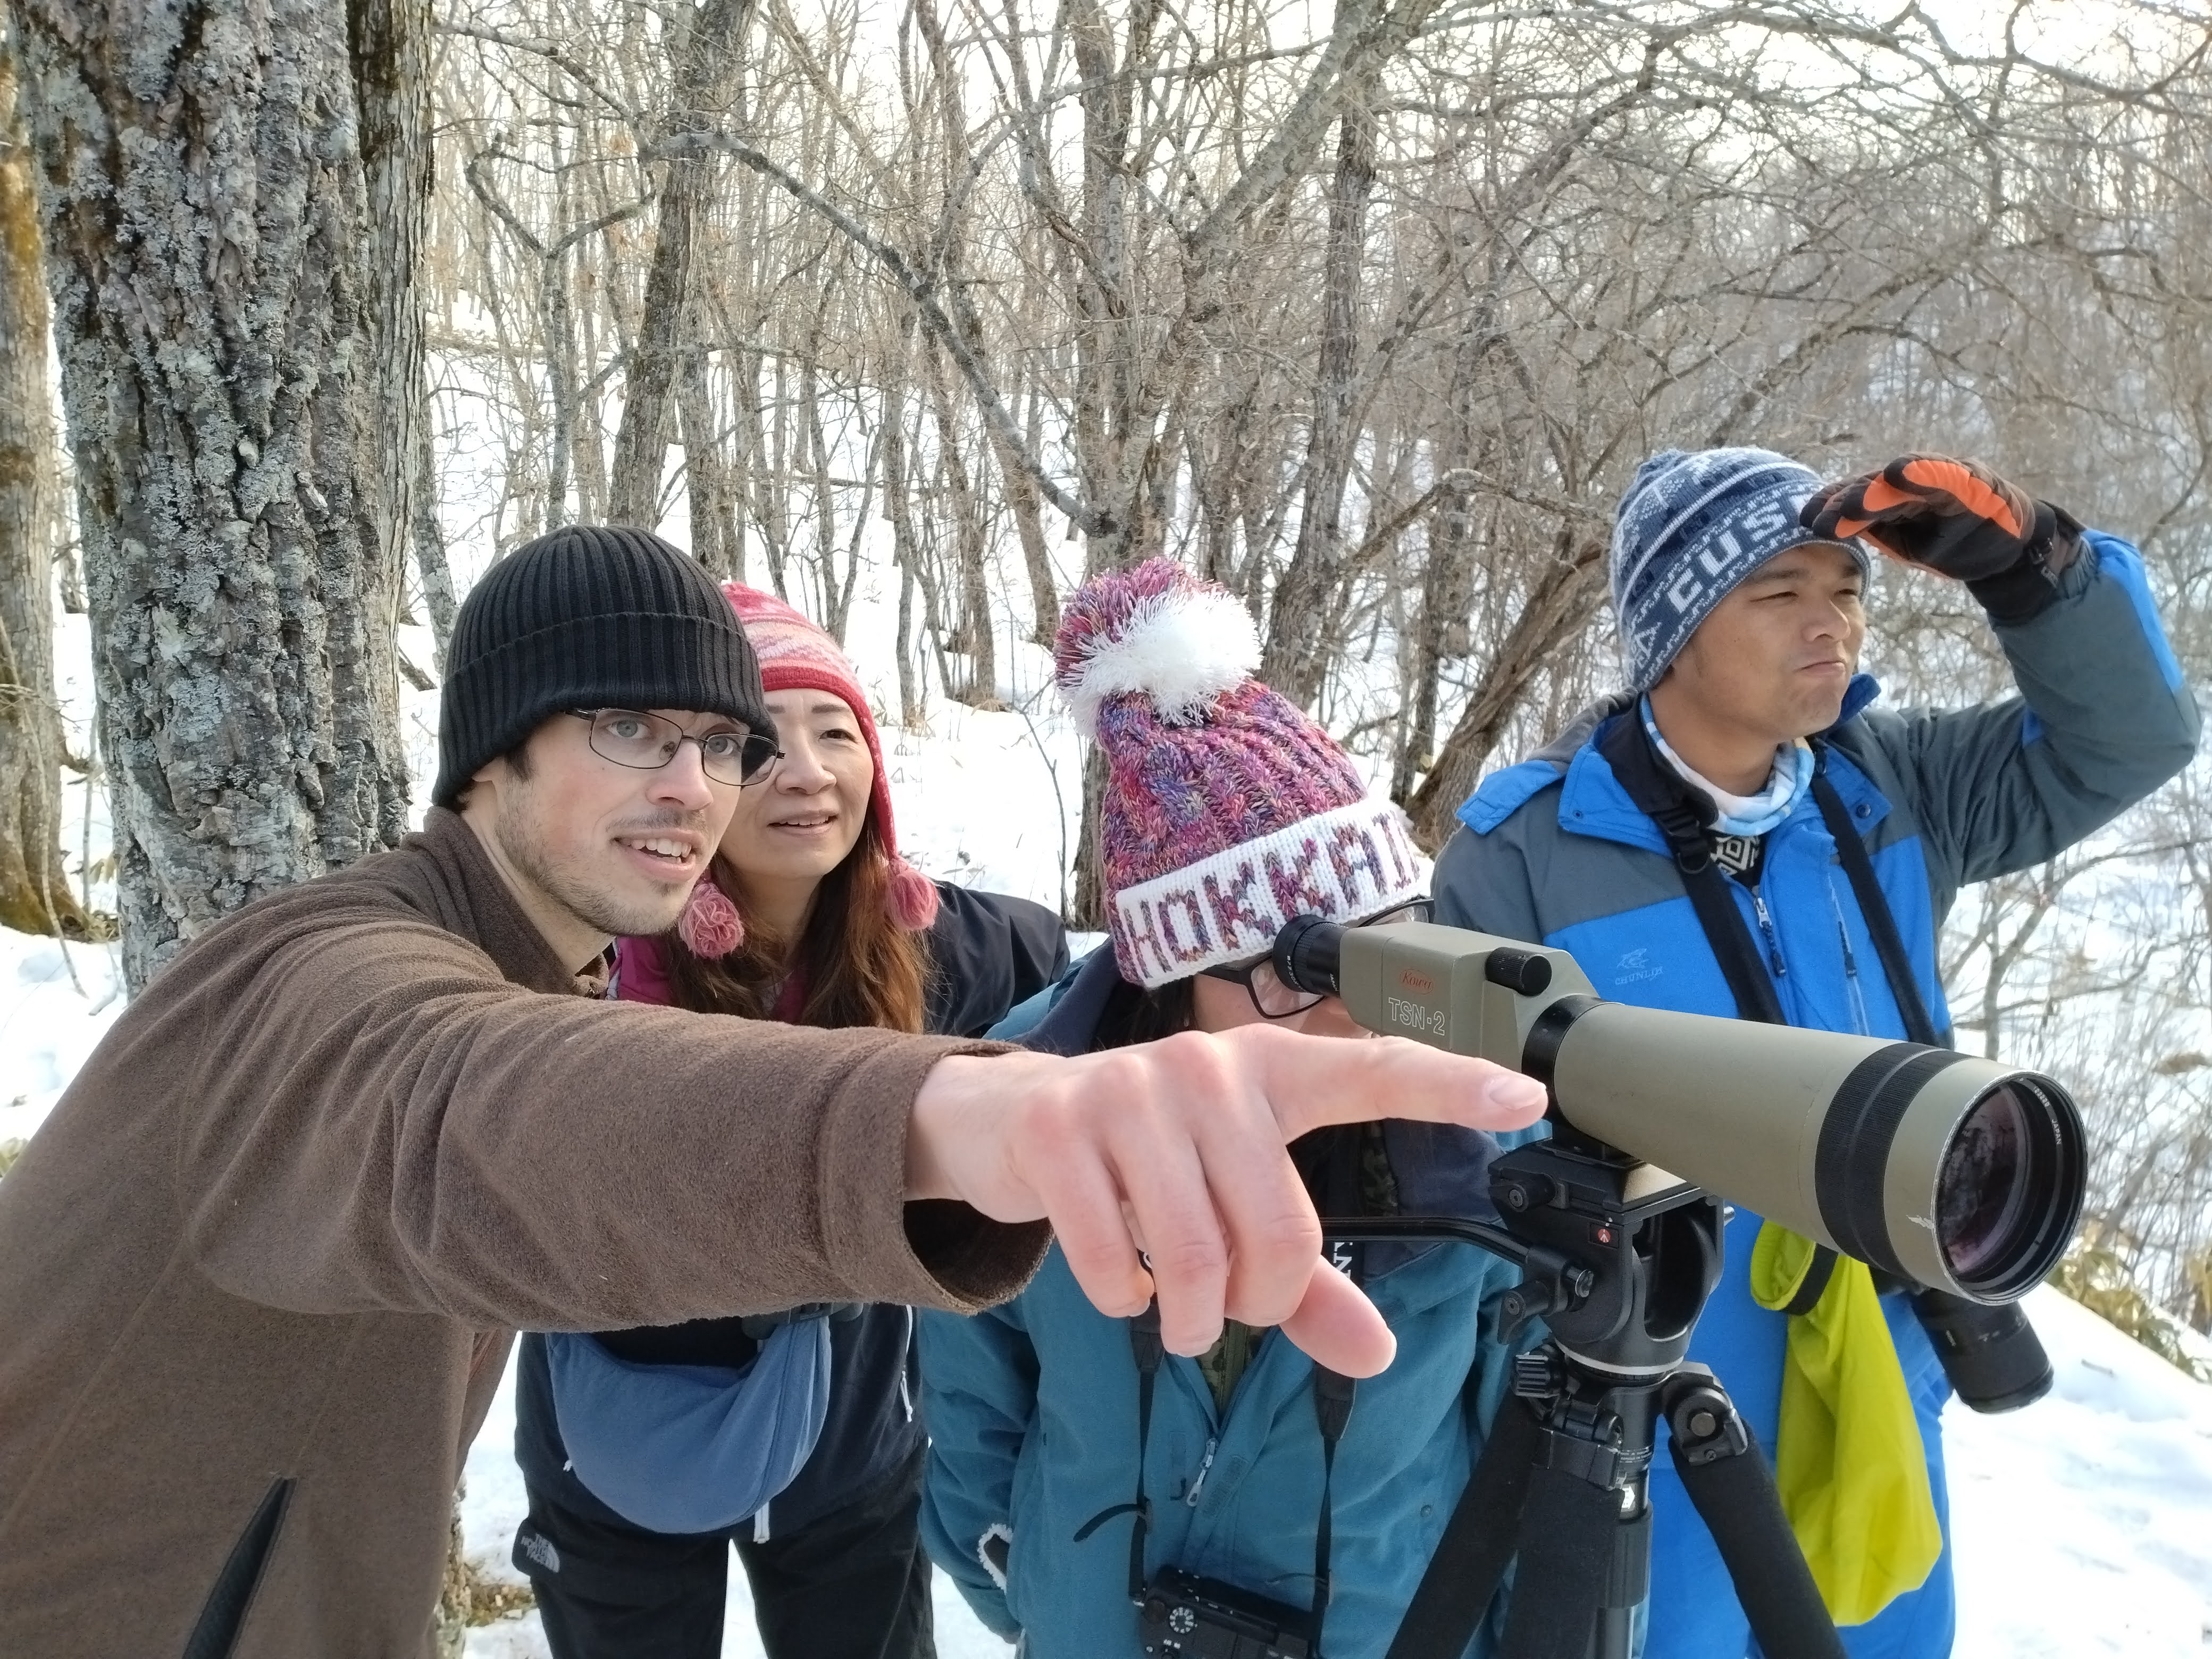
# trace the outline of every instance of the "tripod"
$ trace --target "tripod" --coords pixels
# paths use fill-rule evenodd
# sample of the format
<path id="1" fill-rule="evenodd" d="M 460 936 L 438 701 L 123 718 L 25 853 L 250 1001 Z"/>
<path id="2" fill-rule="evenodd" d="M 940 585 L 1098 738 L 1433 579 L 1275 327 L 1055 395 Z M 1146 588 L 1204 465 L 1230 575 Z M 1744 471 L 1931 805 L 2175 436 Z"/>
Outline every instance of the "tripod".
<path id="1" fill-rule="evenodd" d="M 1504 1153 L 1492 1168 L 1491 1189 L 1504 1226 L 1431 1216 L 1323 1221 L 1330 1240 L 1468 1243 L 1520 1263 L 1523 1282 L 1503 1303 L 1508 1339 L 1532 1317 L 1547 1321 L 1548 1340 L 1515 1360 L 1512 1396 L 1501 1403 L 1489 1440 L 1393 1642 L 1387 1659 L 1457 1659 L 1485 1615 L 1509 1565 L 1518 1559 L 1502 1659 L 1628 1659 L 1634 1611 L 1649 1586 L 1649 1476 L 1658 1421 L 1668 1422 L 1674 1467 L 1717 1543 L 1765 1659 L 1843 1659 L 1844 1650 L 1788 1522 L 1762 1455 L 1717 1378 L 1683 1359 L 1697 1319 L 1720 1275 L 1723 1206 L 1712 1195 L 1555 1122 L 1553 1138 Z"/>

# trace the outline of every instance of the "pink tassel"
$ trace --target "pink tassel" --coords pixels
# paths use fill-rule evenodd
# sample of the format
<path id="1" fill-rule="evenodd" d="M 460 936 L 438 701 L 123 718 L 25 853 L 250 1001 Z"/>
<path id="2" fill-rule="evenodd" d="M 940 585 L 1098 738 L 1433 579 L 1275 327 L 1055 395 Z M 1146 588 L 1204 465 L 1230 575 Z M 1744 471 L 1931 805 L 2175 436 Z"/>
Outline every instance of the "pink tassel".
<path id="1" fill-rule="evenodd" d="M 710 876 L 702 878 L 696 885 L 678 922 L 677 932 L 683 942 L 696 957 L 720 959 L 742 945 L 745 936 L 742 916 L 734 904 Z"/>
<path id="2" fill-rule="evenodd" d="M 939 908 L 939 896 L 935 884 L 928 878 L 902 860 L 894 860 L 887 899 L 887 908 L 891 920 L 902 930 L 912 932 L 925 930 L 934 921 Z"/>

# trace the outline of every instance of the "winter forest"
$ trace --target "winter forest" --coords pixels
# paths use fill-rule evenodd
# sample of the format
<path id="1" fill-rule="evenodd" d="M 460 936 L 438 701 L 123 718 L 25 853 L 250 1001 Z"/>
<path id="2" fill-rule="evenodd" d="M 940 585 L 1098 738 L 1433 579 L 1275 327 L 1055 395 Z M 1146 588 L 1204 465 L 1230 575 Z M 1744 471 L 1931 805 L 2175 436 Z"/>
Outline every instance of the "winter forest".
<path id="1" fill-rule="evenodd" d="M 1098 926 L 1087 842 L 1097 788 L 1052 696 L 1046 655 L 1065 595 L 1086 575 L 1164 553 L 1230 586 L 1259 624 L 1267 681 L 1316 713 L 1437 848 L 1478 777 L 1528 754 L 1617 675 L 1604 562 L 1613 502 L 1653 450 L 1755 442 L 1839 477 L 1916 448 L 1973 456 L 2140 546 L 2186 677 L 2212 693 L 2212 22 L 2192 0 L 9 0 L 0 116 L 0 926 L 118 950 L 132 988 L 198 930 L 252 897 L 392 844 L 425 805 L 425 737 L 458 597 L 501 553 L 564 521 L 656 526 L 715 573 L 775 590 L 849 643 L 882 688 L 886 735 L 993 713 L 1054 763 L 992 808 L 1057 838 L 1069 921 Z M 1966 891 L 1943 939 L 1960 1044 L 2063 1077 L 2094 1121 L 2090 1213 L 2063 1287 L 2179 1364 L 2212 1328 L 2212 763 L 2189 773 L 2058 861 Z M 1964 704 L 2010 690 L 1980 611 L 1954 586 L 1891 566 L 1871 590 L 1869 662 L 1893 704 Z M 58 685 L 85 652 L 96 708 L 65 708 Z"/>

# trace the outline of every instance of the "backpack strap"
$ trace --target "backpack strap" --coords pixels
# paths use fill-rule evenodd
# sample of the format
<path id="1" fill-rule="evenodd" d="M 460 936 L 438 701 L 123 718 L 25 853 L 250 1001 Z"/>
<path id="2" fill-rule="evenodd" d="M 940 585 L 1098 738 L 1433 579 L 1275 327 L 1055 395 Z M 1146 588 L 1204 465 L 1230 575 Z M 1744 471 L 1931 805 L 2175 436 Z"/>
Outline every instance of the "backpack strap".
<path id="1" fill-rule="evenodd" d="M 1600 735 L 1596 747 L 1633 805 L 1660 828 L 1701 926 L 1742 1018 L 1780 1025 L 1788 1024 L 1749 929 L 1729 890 L 1729 880 L 1712 859 L 1709 836 L 1714 805 L 1656 754 L 1641 720 L 1632 710 L 1614 719 Z"/>

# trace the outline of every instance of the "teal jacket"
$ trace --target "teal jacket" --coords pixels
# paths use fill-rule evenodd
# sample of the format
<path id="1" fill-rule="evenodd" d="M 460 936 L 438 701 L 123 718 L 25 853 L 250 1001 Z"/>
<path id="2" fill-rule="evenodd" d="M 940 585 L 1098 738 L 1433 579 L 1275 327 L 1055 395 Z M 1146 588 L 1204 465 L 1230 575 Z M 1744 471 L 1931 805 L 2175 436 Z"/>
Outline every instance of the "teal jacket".
<path id="1" fill-rule="evenodd" d="M 2021 695 L 1965 710 L 1895 712 L 1881 706 L 1870 678 L 1853 683 L 1840 721 L 1824 736 L 1827 769 L 1860 834 L 1911 959 L 1920 995 L 1940 1028 L 1950 1024 L 1937 971 L 1937 931 L 1960 887 L 2044 861 L 2093 832 L 2185 766 L 2197 740 L 2197 707 L 2155 617 L 2139 554 L 2124 540 L 2093 532 L 2056 605 L 2029 622 L 1996 629 Z M 1637 717 L 1625 699 L 1590 710 L 1540 755 L 1484 780 L 1438 860 L 1434 890 L 1439 921 L 1571 951 L 1601 997 L 1658 1008 L 1732 1017 L 1738 1012 L 1657 826 L 1630 801 L 1595 743 L 1607 720 Z M 1758 892 L 1729 884 L 1792 1025 L 1899 1038 L 1906 1031 L 1830 835 L 1808 798 L 1768 838 Z M 1650 1632 L 1644 1659 L 1743 1659 L 1747 1627 L 1713 1547 L 1662 1453 L 1651 1477 L 1655 1522 Z M 1760 1218 L 1740 1207 L 1727 1230 L 1725 1270 L 1688 1354 L 1717 1370 L 1763 1445 L 1774 1444 L 1786 1321 L 1751 1300 L 1746 1267 Z M 1948 1540 L 1929 1583 L 1845 1635 L 1853 1659 L 1942 1659 L 1952 1644 Z M 1917 1408 L 1939 1515 L 1946 1504 L 1939 1419 L 1949 1389 L 1932 1348 L 1902 1297 L 1885 1297 L 1885 1309 Z"/>
<path id="2" fill-rule="evenodd" d="M 921 1519 L 925 1546 L 990 1628 L 1024 1644 L 1024 1659 L 1126 1659 L 1139 1653 L 1139 1619 L 1127 1593 L 1131 1518 L 1116 1516 L 1079 1544 L 1074 1535 L 1099 1512 L 1130 1502 L 1136 1487 L 1138 1376 L 1125 1321 L 1106 1318 L 1085 1298 L 1056 1247 L 1030 1287 L 1008 1304 L 971 1318 L 925 1311 L 920 1324 L 923 1414 L 933 1447 Z M 1398 1338 L 1397 1358 L 1382 1376 L 1361 1382 L 1333 1476 L 1332 1598 L 1322 1630 L 1327 1659 L 1381 1659 L 1445 1524 L 1510 1376 L 1510 1350 L 1497 1339 L 1495 1303 L 1518 1270 L 1473 1248 L 1370 1246 L 1366 1289 Z M 1222 1413 L 1195 1360 L 1169 1355 L 1158 1380 L 1144 1481 L 1153 1508 L 1146 1575 L 1170 1565 L 1303 1607 L 1310 1603 L 1323 1466 L 1308 1358 L 1277 1332 L 1267 1333 Z M 1486 1192 L 1496 1139 L 1441 1126 L 1391 1123 L 1385 1135 L 1404 1210 L 1493 1215 Z M 1044 1046 L 1083 1052 L 1102 981 L 1118 981 L 1109 947 L 1095 953 L 1060 989 L 1060 1006 L 1077 1015 L 1077 1042 L 1048 1031 Z M 1026 1006 L 1008 1024 L 1015 1030 L 1041 1011 Z"/>

